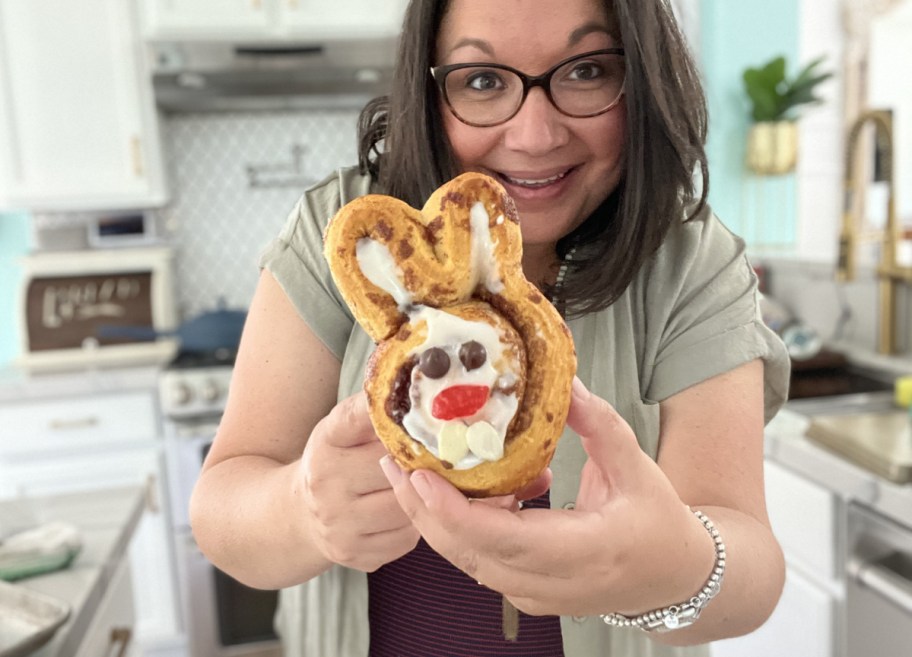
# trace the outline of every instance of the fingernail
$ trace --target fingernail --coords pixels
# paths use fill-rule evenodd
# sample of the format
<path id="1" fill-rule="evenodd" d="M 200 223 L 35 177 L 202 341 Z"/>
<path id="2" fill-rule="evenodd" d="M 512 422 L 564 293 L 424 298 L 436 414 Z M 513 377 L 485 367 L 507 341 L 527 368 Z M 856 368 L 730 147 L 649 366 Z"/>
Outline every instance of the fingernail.
<path id="1" fill-rule="evenodd" d="M 578 377 L 574 376 L 572 383 L 572 395 L 582 400 L 587 398 L 590 394 L 588 390 L 582 382 Z"/>
<path id="2" fill-rule="evenodd" d="M 403 472 L 389 455 L 384 455 L 379 461 L 380 466 L 391 485 L 395 487 L 403 478 Z"/>
<path id="3" fill-rule="evenodd" d="M 431 497 L 431 487 L 426 475 L 420 471 L 416 471 L 411 474 L 410 480 L 412 485 L 425 504 L 429 504 Z"/>

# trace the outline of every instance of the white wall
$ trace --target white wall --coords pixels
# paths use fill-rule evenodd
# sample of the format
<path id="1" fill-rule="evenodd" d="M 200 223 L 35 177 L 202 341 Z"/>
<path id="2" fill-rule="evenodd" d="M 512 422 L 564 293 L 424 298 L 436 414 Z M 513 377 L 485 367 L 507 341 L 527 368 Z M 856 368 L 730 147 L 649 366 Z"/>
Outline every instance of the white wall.
<path id="1" fill-rule="evenodd" d="M 895 191 L 898 217 L 906 224 L 912 224 L 912 0 L 907 0 L 889 13 L 876 19 L 872 27 L 868 94 L 871 108 L 893 108 L 895 159 Z"/>
<path id="2" fill-rule="evenodd" d="M 820 56 L 826 56 L 825 67 L 836 72 L 835 76 L 821 86 L 819 94 L 825 99 L 825 103 L 808 109 L 799 122 L 799 158 L 797 168 L 798 205 L 797 216 L 798 225 L 796 255 L 804 261 L 831 263 L 835 262 L 842 209 L 843 153 L 844 144 L 843 89 L 841 71 L 843 60 L 843 48 L 840 0 L 801 0 L 799 17 L 799 62 L 805 64 Z"/>

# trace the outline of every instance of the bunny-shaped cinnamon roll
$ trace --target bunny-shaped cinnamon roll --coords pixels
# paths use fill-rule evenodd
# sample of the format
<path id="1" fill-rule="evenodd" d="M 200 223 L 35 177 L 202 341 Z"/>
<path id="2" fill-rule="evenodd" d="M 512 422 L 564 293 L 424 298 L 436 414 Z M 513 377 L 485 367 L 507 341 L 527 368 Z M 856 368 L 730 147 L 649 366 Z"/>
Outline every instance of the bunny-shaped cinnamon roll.
<path id="1" fill-rule="evenodd" d="M 378 346 L 370 358 L 365 380 L 373 426 L 394 459 L 406 472 L 423 467 L 439 473 L 469 496 L 481 497 L 513 493 L 534 480 L 549 463 L 566 420 L 576 359 L 572 338 L 559 313 L 521 271 L 522 244 L 516 206 L 497 181 L 479 173 L 465 173 L 437 189 L 420 212 L 392 196 L 368 195 L 346 204 L 331 221 L 325 233 L 324 252 L 335 281 L 355 317 Z"/>

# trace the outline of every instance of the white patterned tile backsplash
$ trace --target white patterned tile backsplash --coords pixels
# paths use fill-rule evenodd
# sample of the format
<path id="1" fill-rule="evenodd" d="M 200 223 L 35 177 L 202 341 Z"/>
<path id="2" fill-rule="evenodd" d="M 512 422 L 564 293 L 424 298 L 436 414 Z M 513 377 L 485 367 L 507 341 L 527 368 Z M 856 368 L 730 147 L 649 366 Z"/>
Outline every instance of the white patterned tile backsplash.
<path id="1" fill-rule="evenodd" d="M 357 161 L 356 127 L 359 110 L 352 102 L 345 107 L 320 107 L 295 110 L 181 113 L 164 114 L 161 127 L 171 198 L 166 207 L 148 211 L 157 234 L 175 248 L 177 306 L 180 319 L 189 319 L 224 302 L 227 307 L 247 309 L 258 280 L 257 262 L 260 252 L 278 233 L 302 192 L 340 167 L 352 165 Z M 52 250 L 87 248 L 86 228 L 95 216 L 90 213 L 34 213 L 31 225 L 38 248 Z"/>
<path id="2" fill-rule="evenodd" d="M 303 190 L 328 175 L 334 169 L 356 163 L 356 135 L 357 109 L 278 112 L 174 114 L 167 117 L 163 129 L 172 197 L 171 203 L 156 213 L 168 239 L 176 249 L 178 305 L 182 316 L 187 318 L 214 307 L 220 301 L 233 308 L 247 308 L 257 283 L 257 260 L 260 252 L 280 229 Z"/>

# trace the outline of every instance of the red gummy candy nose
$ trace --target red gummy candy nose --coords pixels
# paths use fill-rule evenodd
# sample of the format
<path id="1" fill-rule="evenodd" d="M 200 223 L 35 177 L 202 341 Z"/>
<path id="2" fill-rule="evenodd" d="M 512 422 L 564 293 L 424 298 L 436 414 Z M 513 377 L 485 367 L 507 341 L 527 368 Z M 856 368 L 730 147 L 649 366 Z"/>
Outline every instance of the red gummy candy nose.
<path id="1" fill-rule="evenodd" d="M 434 399 L 432 405 L 432 414 L 436 419 L 447 420 L 471 416 L 481 409 L 489 397 L 489 387 L 478 385 L 457 385 L 444 389 Z"/>

